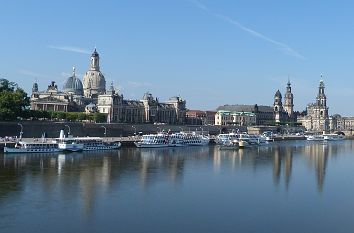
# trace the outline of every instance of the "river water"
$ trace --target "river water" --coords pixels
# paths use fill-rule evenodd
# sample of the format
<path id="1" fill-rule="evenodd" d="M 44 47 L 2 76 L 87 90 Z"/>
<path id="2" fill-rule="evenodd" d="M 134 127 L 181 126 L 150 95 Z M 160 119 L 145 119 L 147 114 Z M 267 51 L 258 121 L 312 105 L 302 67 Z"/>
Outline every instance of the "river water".
<path id="1" fill-rule="evenodd" d="M 146 149 L 124 148 L 116 151 L 61 154 L 0 155 L 0 232 L 147 232 L 312 232 L 354 232 L 354 141 L 328 142 L 330 143 L 299 141 L 290 142 L 276 142 L 267 146 L 240 150 L 219 150 L 217 146 L 177 148 Z"/>

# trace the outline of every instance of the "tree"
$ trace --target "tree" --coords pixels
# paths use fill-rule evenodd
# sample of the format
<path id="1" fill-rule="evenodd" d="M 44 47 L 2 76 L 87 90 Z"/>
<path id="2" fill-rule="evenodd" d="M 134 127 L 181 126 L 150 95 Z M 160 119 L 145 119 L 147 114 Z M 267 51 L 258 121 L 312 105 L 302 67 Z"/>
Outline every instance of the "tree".
<path id="1" fill-rule="evenodd" d="M 93 117 L 95 122 L 98 123 L 103 123 L 107 121 L 107 115 L 102 113 L 94 113 Z"/>
<path id="2" fill-rule="evenodd" d="M 17 84 L 13 82 L 11 82 L 6 79 L 0 79 L 0 93 L 4 91 L 14 92 L 15 88 L 16 86 L 17 88 Z"/>
<path id="3" fill-rule="evenodd" d="M 27 94 L 23 89 L 19 88 L 17 84 L 13 82 L 11 82 L 5 79 L 0 79 L 0 120 L 14 120 L 18 117 L 21 117 L 26 114 L 24 112 L 28 107 L 30 103 L 29 101 L 29 97 L 27 97 Z"/>
<path id="4" fill-rule="evenodd" d="M 67 115 L 67 119 L 70 121 L 77 121 L 78 117 L 78 113 L 76 112 L 67 112 L 66 115 Z"/>

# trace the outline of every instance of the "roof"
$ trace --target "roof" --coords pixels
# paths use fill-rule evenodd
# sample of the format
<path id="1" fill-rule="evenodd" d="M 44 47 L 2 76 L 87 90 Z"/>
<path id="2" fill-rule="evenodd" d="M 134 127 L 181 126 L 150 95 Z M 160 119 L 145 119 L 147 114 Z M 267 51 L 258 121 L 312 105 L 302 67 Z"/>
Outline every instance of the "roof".
<path id="1" fill-rule="evenodd" d="M 76 76 L 72 76 L 68 78 L 64 84 L 63 89 L 64 92 L 71 92 L 77 95 L 83 95 L 83 85 L 80 79 L 79 80 Z"/>
<path id="2" fill-rule="evenodd" d="M 217 109 L 217 111 L 223 110 L 227 111 L 242 112 L 256 112 L 256 108 L 258 108 L 258 112 L 269 112 L 273 113 L 273 108 L 270 106 L 259 105 L 255 104 L 256 105 L 229 105 L 219 106 Z"/>

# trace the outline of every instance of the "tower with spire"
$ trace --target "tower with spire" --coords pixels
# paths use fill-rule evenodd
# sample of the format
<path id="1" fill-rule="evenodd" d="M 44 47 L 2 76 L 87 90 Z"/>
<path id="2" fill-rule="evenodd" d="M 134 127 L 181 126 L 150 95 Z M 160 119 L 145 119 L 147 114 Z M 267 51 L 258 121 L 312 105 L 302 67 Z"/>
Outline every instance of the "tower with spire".
<path id="1" fill-rule="evenodd" d="M 274 115 L 274 119 L 276 123 L 280 123 L 281 121 L 283 109 L 282 100 L 282 96 L 279 90 L 278 89 L 274 96 L 274 102 L 273 107 Z"/>
<path id="2" fill-rule="evenodd" d="M 289 117 L 292 117 L 293 115 L 293 105 L 294 107 L 293 100 L 294 98 L 292 93 L 291 90 L 291 85 L 290 80 L 288 80 L 284 101 L 284 109 L 287 113 Z"/>
<path id="3" fill-rule="evenodd" d="M 100 58 L 96 48 L 95 49 L 91 56 L 90 64 L 89 69 L 85 74 L 83 78 L 83 82 L 84 96 L 87 98 L 97 99 L 98 95 L 105 94 L 106 90 L 106 83 L 104 75 L 101 73 L 100 68 Z"/>
<path id="4" fill-rule="evenodd" d="M 329 113 L 327 105 L 327 98 L 325 94 L 325 87 L 324 82 L 321 74 L 321 79 L 319 83 L 318 92 L 316 98 L 316 102 L 314 103 L 308 104 L 306 109 L 307 115 L 302 118 L 298 119 L 307 130 L 314 131 L 322 132 L 323 131 L 328 131 L 330 130 L 329 125 Z"/>

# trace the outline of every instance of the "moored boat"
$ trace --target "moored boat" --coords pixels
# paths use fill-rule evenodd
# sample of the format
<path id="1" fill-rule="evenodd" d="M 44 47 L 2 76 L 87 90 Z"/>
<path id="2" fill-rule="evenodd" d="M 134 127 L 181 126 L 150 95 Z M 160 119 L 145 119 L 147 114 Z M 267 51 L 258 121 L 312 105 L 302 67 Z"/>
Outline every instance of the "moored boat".
<path id="1" fill-rule="evenodd" d="M 323 140 L 328 141 L 337 141 L 344 140 L 345 138 L 345 136 L 340 134 L 332 133 L 330 134 L 323 134 L 322 137 L 323 135 Z"/>
<path id="2" fill-rule="evenodd" d="M 306 140 L 311 141 L 323 141 L 324 140 L 324 136 L 322 135 L 308 135 L 307 137 L 306 135 Z"/>
<path id="3" fill-rule="evenodd" d="M 63 151 L 58 147 L 58 143 L 35 142 L 28 142 L 20 141 L 15 144 L 15 147 L 8 147 L 5 145 L 4 149 L 4 153 L 51 153 Z"/>
<path id="4" fill-rule="evenodd" d="M 74 139 L 76 142 L 84 145 L 83 150 L 86 151 L 105 150 L 111 150 L 118 149 L 121 147 L 121 143 L 119 142 L 112 142 L 104 141 L 102 138 L 98 137 L 76 137 L 78 138 L 74 138 Z"/>
<path id="5" fill-rule="evenodd" d="M 143 135 L 141 140 L 133 143 L 139 148 L 155 148 L 168 147 L 169 145 L 168 134 L 163 133 L 159 133 L 157 134 L 153 134 Z"/>

